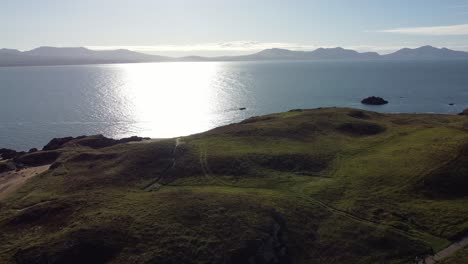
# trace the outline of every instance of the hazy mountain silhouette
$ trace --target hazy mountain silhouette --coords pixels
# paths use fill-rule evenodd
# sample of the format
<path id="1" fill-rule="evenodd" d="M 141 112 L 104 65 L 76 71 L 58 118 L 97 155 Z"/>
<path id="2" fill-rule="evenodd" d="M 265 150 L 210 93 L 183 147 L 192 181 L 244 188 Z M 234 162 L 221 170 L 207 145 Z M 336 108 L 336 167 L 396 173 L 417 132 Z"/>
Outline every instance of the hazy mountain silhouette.
<path id="1" fill-rule="evenodd" d="M 41 47 L 28 51 L 22 52 L 15 50 L 4 49 L 0 50 L 0 66 L 53 65 L 86 64 L 124 63 L 151 62 L 168 61 L 173 60 L 172 58 L 161 56 L 145 54 L 122 49 L 118 50 L 107 50 L 101 51 L 91 50 L 83 47 L 71 48 Z"/>
<path id="2" fill-rule="evenodd" d="M 122 49 L 116 50 L 112 50 L 96 51 L 81 47 L 75 48 L 67 48 L 45 47 L 41 47 L 28 51 L 24 52 L 25 55 L 46 57 L 65 58 L 95 59 L 114 60 L 133 60 L 137 61 L 146 60 L 150 61 L 157 60 L 166 60 L 171 59 L 167 57 L 145 54 Z"/>
<path id="3" fill-rule="evenodd" d="M 274 60 L 468 60 L 468 52 L 456 51 L 445 48 L 436 48 L 429 45 L 414 49 L 405 48 L 384 56 L 374 52 L 368 52 L 360 53 L 354 50 L 339 48 L 320 48 L 313 51 L 295 51 L 284 49 L 273 48 L 264 50 L 250 55 L 236 56 L 209 57 L 191 56 L 176 58 L 146 54 L 123 49 L 115 50 L 92 50 L 82 47 L 70 48 L 42 47 L 27 51 L 22 52 L 14 49 L 0 49 L 0 66 L 54 65 L 85 64 L 126 63 L 151 62 L 176 61 L 251 61 Z"/>
<path id="4" fill-rule="evenodd" d="M 222 61 L 245 61 L 268 60 L 342 60 L 365 59 L 374 59 L 379 58 L 379 54 L 371 52 L 361 53 L 353 50 L 345 49 L 339 47 L 337 48 L 327 48 L 329 49 L 322 48 L 312 51 L 295 51 L 277 48 L 267 49 L 250 55 L 236 56 L 228 56 L 209 58 L 198 57 L 196 59 Z"/>
<path id="5" fill-rule="evenodd" d="M 14 49 L 0 49 L 0 54 L 18 55 L 19 55 L 22 53 L 18 50 Z"/>
<path id="6" fill-rule="evenodd" d="M 320 48 L 316 50 L 311 53 L 311 56 L 316 59 L 375 59 L 379 57 L 380 56 L 378 53 L 374 52 L 368 52 L 360 53 L 356 51 L 347 49 L 344 49 L 339 47 L 337 48 L 326 49 L 324 48 Z"/>
<path id="7" fill-rule="evenodd" d="M 387 59 L 408 60 L 416 59 L 421 60 L 435 59 L 436 60 L 440 59 L 447 60 L 451 60 L 468 59 L 468 52 L 458 51 L 451 50 L 446 48 L 437 48 L 430 46 L 424 46 L 414 49 L 404 48 L 393 53 L 387 55 L 381 56 Z"/>

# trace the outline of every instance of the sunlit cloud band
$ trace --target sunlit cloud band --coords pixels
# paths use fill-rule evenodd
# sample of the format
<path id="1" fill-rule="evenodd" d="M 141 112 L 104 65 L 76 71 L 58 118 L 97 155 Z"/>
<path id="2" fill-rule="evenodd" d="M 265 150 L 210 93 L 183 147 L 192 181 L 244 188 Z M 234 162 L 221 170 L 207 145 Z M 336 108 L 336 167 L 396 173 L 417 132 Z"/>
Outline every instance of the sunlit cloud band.
<path id="1" fill-rule="evenodd" d="M 138 45 L 132 46 L 87 46 L 87 48 L 98 50 L 105 50 L 126 49 L 144 52 L 152 52 L 159 51 L 163 52 L 174 51 L 184 52 L 195 51 L 253 51 L 274 48 L 281 48 L 295 50 L 310 50 L 318 48 L 318 46 L 312 45 L 307 45 L 294 43 L 274 42 L 241 41 L 234 41 L 232 42 L 206 43 L 185 45 L 152 45 L 142 46 Z"/>
<path id="2" fill-rule="evenodd" d="M 462 24 L 458 25 L 443 26 L 421 27 L 410 27 L 400 28 L 381 30 L 378 32 L 391 33 L 407 34 L 418 35 L 438 36 L 461 35 L 468 35 L 468 24 Z"/>
<path id="3" fill-rule="evenodd" d="M 240 52 L 244 54 L 248 54 L 262 50 L 272 48 L 280 48 L 292 50 L 309 51 L 319 48 L 333 48 L 338 46 L 324 45 L 303 44 L 297 43 L 273 42 L 243 41 L 235 41 L 231 42 L 207 43 L 176 45 L 163 44 L 161 45 L 119 45 L 101 46 L 97 45 L 85 47 L 95 50 L 108 50 L 125 49 L 144 53 L 159 54 L 157 53 L 178 52 L 196 55 L 205 52 L 220 52 L 223 54 L 230 54 L 233 52 Z M 389 45 L 359 45 L 341 46 L 344 48 L 355 50 L 361 52 L 377 52 L 381 54 L 390 53 L 402 48 L 416 48 L 426 44 L 422 44 L 420 45 L 397 45 L 393 46 Z M 438 47 L 445 47 L 458 50 L 468 51 L 468 46 L 464 45 L 450 45 L 442 46 L 434 45 Z"/>

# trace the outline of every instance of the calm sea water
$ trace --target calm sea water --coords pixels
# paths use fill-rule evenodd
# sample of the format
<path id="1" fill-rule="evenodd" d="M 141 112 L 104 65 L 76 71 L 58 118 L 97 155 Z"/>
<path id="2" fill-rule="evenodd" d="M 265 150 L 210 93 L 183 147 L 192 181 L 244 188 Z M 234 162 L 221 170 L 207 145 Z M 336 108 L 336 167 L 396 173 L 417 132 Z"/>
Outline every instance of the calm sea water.
<path id="1" fill-rule="evenodd" d="M 331 106 L 355 107 L 384 112 L 417 112 L 456 113 L 468 107 L 468 62 L 203 62 L 181 63 L 159 63 L 137 64 L 0 68 L 0 147 L 5 147 L 24 150 L 33 147 L 41 147 L 54 137 L 73 136 L 98 133 L 117 138 L 135 135 L 153 137 L 172 137 L 196 133 L 253 116 L 297 108 L 311 108 Z M 364 106 L 360 104 L 360 99 L 372 95 L 381 96 L 390 101 L 387 106 Z M 247 107 L 246 111 L 239 111 L 240 107 Z"/>

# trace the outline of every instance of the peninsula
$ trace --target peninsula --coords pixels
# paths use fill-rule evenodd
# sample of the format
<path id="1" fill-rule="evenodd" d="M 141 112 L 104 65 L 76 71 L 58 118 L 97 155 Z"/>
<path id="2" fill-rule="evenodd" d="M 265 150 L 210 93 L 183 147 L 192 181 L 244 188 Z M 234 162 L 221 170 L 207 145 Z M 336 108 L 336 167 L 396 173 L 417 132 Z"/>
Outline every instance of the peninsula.
<path id="1" fill-rule="evenodd" d="M 408 263 L 418 256 L 425 256 L 442 251 L 444 263 L 461 263 L 468 258 L 462 243 L 453 254 L 443 250 L 468 236 L 468 118 L 462 115 L 410 114 L 386 114 L 346 108 L 324 108 L 308 110 L 296 109 L 292 111 L 256 117 L 187 137 L 160 140 L 136 138 L 113 140 L 101 136 L 55 139 L 41 150 L 18 154 L 0 162 L 11 170 L 0 174 L 0 252 L 0 263 Z"/>

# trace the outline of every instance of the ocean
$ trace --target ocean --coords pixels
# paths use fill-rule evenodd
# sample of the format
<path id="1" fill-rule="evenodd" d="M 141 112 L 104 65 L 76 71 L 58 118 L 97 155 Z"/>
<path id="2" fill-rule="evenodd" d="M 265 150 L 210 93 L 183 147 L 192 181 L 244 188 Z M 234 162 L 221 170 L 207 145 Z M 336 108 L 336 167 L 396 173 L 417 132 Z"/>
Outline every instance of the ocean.
<path id="1" fill-rule="evenodd" d="M 40 148 L 55 137 L 101 134 L 109 137 L 120 138 L 135 135 L 155 138 L 176 137 L 202 132 L 218 126 L 240 121 L 249 117 L 299 108 L 335 107 L 352 107 L 381 112 L 402 113 L 436 113 L 455 114 L 468 107 L 468 61 L 324 61 L 318 62 L 292 61 L 272 61 L 268 62 L 184 62 L 96 65 L 63 66 L 7 67 L 0 68 L 0 147 L 24 150 L 34 147 Z M 360 103 L 361 99 L 372 95 L 384 97 L 390 103 L 383 106 L 365 106 Z"/>

